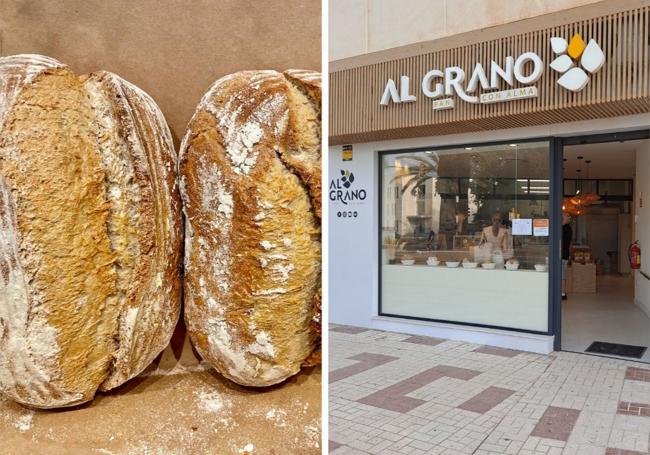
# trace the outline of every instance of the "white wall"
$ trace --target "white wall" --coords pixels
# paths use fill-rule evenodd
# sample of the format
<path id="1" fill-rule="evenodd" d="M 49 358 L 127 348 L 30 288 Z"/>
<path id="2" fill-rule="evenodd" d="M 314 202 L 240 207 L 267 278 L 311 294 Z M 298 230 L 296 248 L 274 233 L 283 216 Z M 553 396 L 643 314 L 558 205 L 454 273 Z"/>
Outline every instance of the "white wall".
<path id="1" fill-rule="evenodd" d="M 635 201 L 636 214 L 635 238 L 639 240 L 641 246 L 642 252 L 641 258 L 642 262 L 642 269 L 646 274 L 650 276 L 650 141 L 643 141 L 637 149 L 636 158 Z M 640 271 L 635 271 L 635 303 L 643 309 L 650 318 L 650 281 L 641 275 Z M 642 197 L 643 207 L 640 207 L 640 198 Z"/>
<path id="2" fill-rule="evenodd" d="M 502 0 L 329 0 L 329 56 L 331 61 L 409 44 L 426 41 L 470 31 L 503 24 L 601 1 L 603 0 L 509 0 L 506 7 Z"/>
<path id="3" fill-rule="evenodd" d="M 340 169 L 352 171 L 355 179 L 350 189 L 365 189 L 368 197 L 362 202 L 346 206 L 340 203 L 329 203 L 329 308 L 330 322 L 362 326 L 367 326 L 372 316 L 377 314 L 377 305 L 372 304 L 377 301 L 377 262 L 378 227 L 374 221 L 378 219 L 375 166 L 375 155 L 368 147 L 355 145 L 353 151 L 353 160 L 349 162 L 342 162 L 341 147 L 331 147 L 329 154 L 329 175 L 332 180 L 340 176 Z M 358 211 L 358 218 L 338 218 L 338 211 Z"/>
<path id="4" fill-rule="evenodd" d="M 341 146 L 329 147 L 329 177 L 337 177 L 341 169 L 349 169 L 355 174 L 355 184 L 367 190 L 368 196 L 364 203 L 353 207 L 360 213 L 357 219 L 337 218 L 337 211 L 341 210 L 341 204 L 329 203 L 329 322 L 416 334 L 442 337 L 546 353 L 552 351 L 552 337 L 494 330 L 472 328 L 455 325 L 393 319 L 378 317 L 378 221 L 377 192 L 378 178 L 377 163 L 377 151 L 419 147 L 472 143 L 542 137 L 611 132 L 646 128 L 650 123 L 650 114 L 626 117 L 513 129 L 359 144 L 354 145 L 353 162 L 342 162 Z M 646 268 L 650 273 L 650 237 L 646 236 Z M 650 207 L 650 187 L 644 193 L 645 207 Z M 646 170 L 650 164 L 645 161 Z M 650 179 L 646 179 L 646 184 L 650 184 Z"/>

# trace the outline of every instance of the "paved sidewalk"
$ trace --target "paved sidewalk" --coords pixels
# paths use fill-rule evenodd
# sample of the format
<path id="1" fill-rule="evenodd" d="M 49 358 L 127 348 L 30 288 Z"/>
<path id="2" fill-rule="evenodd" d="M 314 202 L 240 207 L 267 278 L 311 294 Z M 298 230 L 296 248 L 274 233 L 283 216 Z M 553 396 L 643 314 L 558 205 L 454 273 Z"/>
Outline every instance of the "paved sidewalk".
<path id="1" fill-rule="evenodd" d="M 562 352 L 546 356 L 467 343 L 343 326 L 330 325 L 330 454 L 402 454 L 553 455 L 566 454 L 633 455 L 650 454 L 650 365 L 600 357 Z"/>

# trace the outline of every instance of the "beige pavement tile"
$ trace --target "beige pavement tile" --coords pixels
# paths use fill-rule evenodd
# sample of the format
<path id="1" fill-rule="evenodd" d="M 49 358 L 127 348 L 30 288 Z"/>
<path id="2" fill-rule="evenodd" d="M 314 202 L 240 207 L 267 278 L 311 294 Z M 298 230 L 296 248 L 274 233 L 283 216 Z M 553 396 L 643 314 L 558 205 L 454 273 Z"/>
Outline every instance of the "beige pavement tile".
<path id="1" fill-rule="evenodd" d="M 627 415 L 616 415 L 614 421 L 612 430 L 608 443 L 608 447 L 616 449 L 622 449 L 643 452 L 650 452 L 649 442 L 650 438 L 650 418 Z"/>
<path id="2" fill-rule="evenodd" d="M 352 373 L 330 385 L 330 438 L 340 445 L 330 453 L 338 454 L 515 455 L 647 455 L 650 437 L 650 417 L 641 417 L 650 388 L 646 375 L 650 368 L 640 363 L 562 352 L 545 356 L 477 345 L 381 331 L 348 329 L 344 332 L 330 332 L 331 365 Z M 353 366 L 365 360 L 370 368 L 356 373 Z M 616 414 L 620 406 L 626 406 L 631 415 Z M 363 403 L 364 399 L 373 396 L 382 403 Z"/>

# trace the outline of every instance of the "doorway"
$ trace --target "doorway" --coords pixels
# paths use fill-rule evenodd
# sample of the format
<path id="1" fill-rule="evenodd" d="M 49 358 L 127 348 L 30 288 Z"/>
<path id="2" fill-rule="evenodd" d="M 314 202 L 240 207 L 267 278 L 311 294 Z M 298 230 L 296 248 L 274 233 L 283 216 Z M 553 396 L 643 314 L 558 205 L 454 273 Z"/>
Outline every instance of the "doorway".
<path id="1" fill-rule="evenodd" d="M 569 225 L 571 240 L 570 259 L 562 285 L 567 297 L 559 302 L 561 317 L 559 335 L 562 350 L 637 360 L 650 363 L 650 280 L 648 276 L 650 261 L 645 261 L 640 270 L 632 270 L 628 258 L 628 249 L 635 240 L 650 248 L 650 207 L 644 199 L 650 192 L 650 140 L 647 132 L 636 134 L 563 139 L 563 196 L 562 201 L 563 213 L 570 215 Z"/>

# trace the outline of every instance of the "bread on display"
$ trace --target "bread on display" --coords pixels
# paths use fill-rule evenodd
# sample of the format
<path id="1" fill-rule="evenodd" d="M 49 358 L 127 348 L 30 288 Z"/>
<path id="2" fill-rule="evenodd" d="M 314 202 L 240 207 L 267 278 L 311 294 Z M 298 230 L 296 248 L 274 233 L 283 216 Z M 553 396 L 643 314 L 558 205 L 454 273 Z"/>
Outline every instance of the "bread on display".
<path id="1" fill-rule="evenodd" d="M 177 163 L 170 132 L 159 107 L 145 92 L 114 74 L 102 71 L 79 77 L 55 59 L 36 55 L 17 55 L 0 59 L 0 392 L 18 402 L 40 409 L 71 406 L 91 400 L 98 390 L 107 390 L 117 387 L 144 370 L 169 342 L 180 312 L 181 217 L 176 175 Z"/>
<path id="2" fill-rule="evenodd" d="M 247 386 L 267 386 L 281 382 L 299 372 L 303 364 L 312 364 L 312 355 L 319 345 L 318 329 L 313 328 L 320 299 L 321 261 L 321 162 L 320 73 L 291 70 L 283 73 L 272 71 L 250 71 L 233 74 L 216 81 L 202 99 L 183 139 L 179 156 L 181 194 L 185 216 L 185 321 L 194 346 L 203 358 L 232 381 Z"/>

